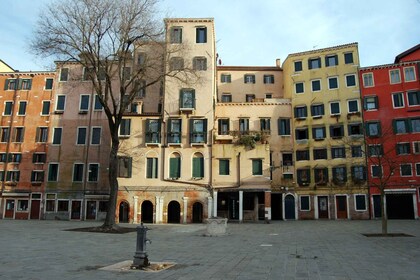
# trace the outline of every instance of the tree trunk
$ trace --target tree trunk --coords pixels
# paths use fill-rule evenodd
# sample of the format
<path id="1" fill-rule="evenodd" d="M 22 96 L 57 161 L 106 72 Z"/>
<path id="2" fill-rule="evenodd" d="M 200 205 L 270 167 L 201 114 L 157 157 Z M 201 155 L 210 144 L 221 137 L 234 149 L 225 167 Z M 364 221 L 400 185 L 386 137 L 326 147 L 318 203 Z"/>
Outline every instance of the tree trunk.
<path id="1" fill-rule="evenodd" d="M 116 226 L 116 209 L 117 205 L 118 185 L 118 178 L 117 180 L 118 172 L 118 159 L 117 157 L 119 148 L 118 127 L 115 131 L 111 131 L 111 149 L 109 157 L 109 173 L 110 195 L 108 205 L 108 209 L 104 223 L 102 227 L 108 228 L 112 228 Z"/>
<path id="2" fill-rule="evenodd" d="M 388 234 L 387 217 L 386 209 L 385 204 L 385 197 L 384 186 L 381 186 L 380 194 L 381 208 L 381 212 L 382 230 L 382 234 L 384 235 Z"/>

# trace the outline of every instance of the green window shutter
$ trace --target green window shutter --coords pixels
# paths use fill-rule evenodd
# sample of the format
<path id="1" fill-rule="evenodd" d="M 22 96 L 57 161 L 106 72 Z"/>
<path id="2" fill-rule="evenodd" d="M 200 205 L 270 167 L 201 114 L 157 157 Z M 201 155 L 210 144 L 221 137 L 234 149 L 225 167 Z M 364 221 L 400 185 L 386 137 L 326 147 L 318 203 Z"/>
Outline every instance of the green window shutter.
<path id="1" fill-rule="evenodd" d="M 255 175 L 262 175 L 262 160 L 258 159 L 257 160 L 253 160 L 252 163 L 252 174 Z"/>
<path id="2" fill-rule="evenodd" d="M 229 175 L 229 160 L 219 160 L 219 175 Z"/>
<path id="3" fill-rule="evenodd" d="M 127 164 L 127 168 L 128 178 L 131 178 L 132 176 L 132 157 L 130 157 L 126 160 L 128 160 Z"/>
<path id="4" fill-rule="evenodd" d="M 203 120 L 203 133 L 204 143 L 207 143 L 207 119 Z"/>
<path id="5" fill-rule="evenodd" d="M 170 158 L 170 172 L 169 177 L 172 178 L 179 178 L 180 176 L 180 158 Z"/>
<path id="6" fill-rule="evenodd" d="M 190 119 L 189 122 L 189 140 L 191 144 L 193 141 L 192 142 L 193 138 L 193 131 L 194 123 L 194 119 Z"/>
<path id="7" fill-rule="evenodd" d="M 193 177 L 201 178 L 204 177 L 204 166 L 203 161 L 204 163 L 204 158 L 202 157 L 196 157 L 198 158 L 193 158 Z"/>
<path id="8" fill-rule="evenodd" d="M 153 158 L 147 158 L 146 176 L 146 178 L 153 178 L 153 172 L 152 174 L 153 166 Z"/>
<path id="9" fill-rule="evenodd" d="M 6 79 L 5 82 L 4 90 L 7 90 L 8 88 L 9 83 L 9 79 Z"/>
<path id="10" fill-rule="evenodd" d="M 18 82 L 18 86 L 17 89 L 20 90 L 22 89 L 22 79 L 18 79 L 17 82 Z"/>
<path id="11" fill-rule="evenodd" d="M 196 101 L 195 94 L 195 90 L 192 90 L 192 105 L 194 106 L 192 106 L 195 110 L 196 106 Z"/>
<path id="12" fill-rule="evenodd" d="M 28 82 L 28 90 L 30 90 L 32 86 L 32 79 L 29 79 Z"/>

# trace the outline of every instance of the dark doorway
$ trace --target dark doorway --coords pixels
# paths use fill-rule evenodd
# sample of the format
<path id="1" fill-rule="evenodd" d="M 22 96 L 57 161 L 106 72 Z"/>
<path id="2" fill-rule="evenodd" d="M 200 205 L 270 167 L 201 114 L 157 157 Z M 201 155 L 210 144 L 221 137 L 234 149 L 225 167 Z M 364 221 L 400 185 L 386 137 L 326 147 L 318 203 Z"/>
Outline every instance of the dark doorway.
<path id="1" fill-rule="evenodd" d="M 336 196 L 336 203 L 337 219 L 346 219 L 348 218 L 347 211 L 347 200 L 346 196 Z"/>
<path id="2" fill-rule="evenodd" d="M 328 207 L 328 197 L 326 196 L 319 196 L 318 199 L 318 218 L 321 219 L 327 219 L 329 218 Z"/>
<path id="3" fill-rule="evenodd" d="M 77 200 L 73 200 L 71 206 L 71 219 L 78 220 L 80 220 L 81 216 L 81 204 L 82 202 Z"/>
<path id="4" fill-rule="evenodd" d="M 88 220 L 95 220 L 96 218 L 96 201 L 87 201 L 86 218 Z"/>
<path id="5" fill-rule="evenodd" d="M 193 218 L 192 222 L 195 223 L 202 223 L 203 219 L 203 206 L 200 202 L 196 202 L 193 204 L 192 215 L 193 213 Z"/>
<path id="6" fill-rule="evenodd" d="M 381 208 L 380 195 L 373 195 L 373 206 L 374 214 L 374 218 L 381 218 L 382 216 L 381 212 Z"/>
<path id="7" fill-rule="evenodd" d="M 128 223 L 129 221 L 129 204 L 126 202 L 124 201 L 120 203 L 119 210 L 119 223 Z"/>
<path id="8" fill-rule="evenodd" d="M 235 196 L 231 196 L 228 201 L 229 207 L 229 219 L 235 220 L 239 219 L 239 198 Z"/>
<path id="9" fill-rule="evenodd" d="M 168 205 L 168 223 L 180 223 L 180 204 L 176 201 L 171 201 Z"/>
<path id="10" fill-rule="evenodd" d="M 282 214 L 282 194 L 276 193 L 272 193 L 271 196 L 271 216 L 272 220 L 281 220 L 283 219 Z"/>
<path id="11" fill-rule="evenodd" d="M 31 206 L 30 219 L 40 219 L 40 200 L 32 200 L 31 202 Z"/>
<path id="12" fill-rule="evenodd" d="M 15 204 L 15 200 L 13 199 L 7 199 L 6 202 L 6 207 L 5 211 L 4 218 L 14 218 Z"/>
<path id="13" fill-rule="evenodd" d="M 387 194 L 386 197 L 387 215 L 388 219 L 414 219 L 414 215 L 413 194 Z"/>
<path id="14" fill-rule="evenodd" d="M 153 223 L 153 205 L 151 201 L 146 200 L 145 202 L 144 200 L 141 206 L 141 221 L 144 223 Z"/>
<path id="15" fill-rule="evenodd" d="M 295 200 L 294 196 L 289 194 L 285 196 L 285 201 L 284 199 L 285 207 L 285 219 L 288 220 L 293 220 L 296 218 L 295 211 Z"/>

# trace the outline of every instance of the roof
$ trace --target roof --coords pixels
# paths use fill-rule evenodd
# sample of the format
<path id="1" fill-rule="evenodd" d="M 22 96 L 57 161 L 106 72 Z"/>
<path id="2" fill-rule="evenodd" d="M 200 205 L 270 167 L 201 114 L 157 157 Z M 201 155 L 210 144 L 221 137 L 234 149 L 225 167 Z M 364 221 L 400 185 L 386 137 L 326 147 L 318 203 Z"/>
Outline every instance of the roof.
<path id="1" fill-rule="evenodd" d="M 353 43 L 346 44 L 334 46 L 320 49 L 316 49 L 308 51 L 306 51 L 295 53 L 290 54 L 286 57 L 285 62 L 289 57 L 298 56 L 312 54 L 316 54 L 322 52 L 329 51 L 351 47 L 357 47 L 359 43 L 355 42 Z"/>
<path id="2" fill-rule="evenodd" d="M 282 68 L 274 66 L 217 66 L 217 71 L 282 71 Z"/>
<path id="3" fill-rule="evenodd" d="M 396 56 L 394 63 L 398 63 L 403 57 L 407 56 L 412 53 L 420 49 L 420 44 L 417 44 L 417 45 L 407 50 Z"/>

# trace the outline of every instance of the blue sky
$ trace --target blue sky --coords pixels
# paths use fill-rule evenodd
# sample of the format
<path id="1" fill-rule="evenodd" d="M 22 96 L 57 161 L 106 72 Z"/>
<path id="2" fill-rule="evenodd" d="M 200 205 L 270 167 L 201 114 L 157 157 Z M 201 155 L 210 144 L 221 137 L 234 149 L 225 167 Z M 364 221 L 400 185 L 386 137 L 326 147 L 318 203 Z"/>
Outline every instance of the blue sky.
<path id="1" fill-rule="evenodd" d="M 223 65 L 240 65 L 273 66 L 277 57 L 284 61 L 288 54 L 298 52 L 350 43 L 358 42 L 361 66 L 368 66 L 392 63 L 396 55 L 420 43 L 420 0 L 310 0 L 161 0 L 162 17 L 211 17 L 215 18 L 217 49 Z M 0 30 L 0 58 L 14 68 L 22 71 L 33 70 L 43 70 L 52 65 L 52 60 L 40 60 L 29 53 L 27 46 L 35 22 L 43 4 L 51 2 L 53 0 L 0 0 L 0 16 L 2 23 Z"/>

